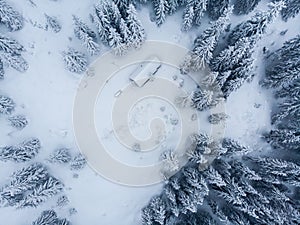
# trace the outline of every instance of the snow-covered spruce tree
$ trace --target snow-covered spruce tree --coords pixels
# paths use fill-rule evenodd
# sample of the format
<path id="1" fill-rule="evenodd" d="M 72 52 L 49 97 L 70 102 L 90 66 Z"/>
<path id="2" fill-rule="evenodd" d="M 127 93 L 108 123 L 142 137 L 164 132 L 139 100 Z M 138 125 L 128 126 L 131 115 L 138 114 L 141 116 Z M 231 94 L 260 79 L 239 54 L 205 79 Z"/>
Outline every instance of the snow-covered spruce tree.
<path id="1" fill-rule="evenodd" d="M 229 6 L 229 0 L 208 0 L 207 8 L 208 16 L 213 20 L 217 20 L 224 12 Z"/>
<path id="2" fill-rule="evenodd" d="M 276 130 L 271 130 L 269 133 L 265 134 L 265 138 L 266 140 L 273 148 L 278 149 L 295 150 L 300 152 L 300 132 L 295 130 L 283 129 L 274 129 Z"/>
<path id="3" fill-rule="evenodd" d="M 28 125 L 28 121 L 25 116 L 21 115 L 15 115 L 17 116 L 12 116 L 8 118 L 8 120 L 11 126 L 15 128 L 20 129 L 20 130 L 24 128 Z"/>
<path id="4" fill-rule="evenodd" d="M 55 178 L 51 176 L 49 178 L 42 183 L 33 189 L 32 192 L 25 196 L 24 197 L 17 205 L 18 208 L 31 207 L 36 207 L 50 198 L 56 195 L 62 191 L 63 189 L 63 185 L 60 181 Z"/>
<path id="5" fill-rule="evenodd" d="M 285 4 L 283 0 L 273 3 L 269 3 L 269 9 L 266 11 L 256 13 L 252 18 L 246 21 L 241 23 L 234 28 L 230 34 L 228 38 L 228 43 L 233 46 L 236 42 L 242 38 L 247 37 L 257 36 L 258 37 L 264 33 L 267 27 L 267 25 L 274 21 L 274 19 L 278 16 L 280 12 L 285 6 Z"/>
<path id="6" fill-rule="evenodd" d="M 206 11 L 207 5 L 207 1 L 209 0 L 187 0 L 186 3 L 183 16 L 183 21 L 182 30 L 184 31 L 188 31 L 194 24 L 196 25 L 200 25 L 201 23 L 201 18 L 202 18 L 205 11 Z"/>
<path id="7" fill-rule="evenodd" d="M 235 0 L 234 5 L 234 13 L 238 15 L 241 15 L 250 13 L 258 4 L 261 0 Z"/>
<path id="8" fill-rule="evenodd" d="M 286 6 L 281 12 L 282 17 L 284 21 L 286 21 L 290 18 L 292 18 L 296 16 L 300 11 L 300 4 L 299 0 L 285 0 Z M 277 1 L 279 0 L 275 0 Z"/>
<path id="9" fill-rule="evenodd" d="M 46 14 L 45 13 L 46 20 L 49 27 L 56 33 L 60 32 L 60 31 L 62 28 L 60 23 L 56 17 L 50 16 Z"/>
<path id="10" fill-rule="evenodd" d="M 87 67 L 87 60 L 86 55 L 72 48 L 69 48 L 68 51 L 64 51 L 62 54 L 66 69 L 71 72 L 80 74 L 86 71 Z"/>
<path id="11" fill-rule="evenodd" d="M 0 22 L 4 24 L 12 31 L 16 31 L 22 29 L 24 24 L 24 20 L 20 13 L 18 12 L 14 9 L 4 0 L 0 0 Z"/>
<path id="12" fill-rule="evenodd" d="M 80 18 L 74 15 L 73 14 L 74 27 L 75 25 L 74 30 L 75 35 L 80 41 L 81 39 L 82 44 L 86 47 L 89 54 L 94 55 L 98 54 L 100 51 L 100 47 L 98 43 L 96 41 L 96 36 L 95 32 L 90 29 L 87 25 L 88 24 L 83 23 Z"/>
<path id="13" fill-rule="evenodd" d="M 8 115 L 12 113 L 13 112 L 15 108 L 15 104 L 13 100 L 10 98 L 6 96 L 0 95 L 0 114 Z"/>
<path id="14" fill-rule="evenodd" d="M 153 4 L 153 5 L 155 16 L 157 26 L 161 26 L 165 21 L 166 20 L 166 16 L 168 13 L 169 9 L 169 5 L 167 0 L 152 0 Z"/>
<path id="15" fill-rule="evenodd" d="M 70 166 L 71 170 L 79 170 L 83 169 L 86 165 L 87 162 L 86 159 L 83 154 L 80 153 L 74 157 L 71 162 Z"/>
<path id="16" fill-rule="evenodd" d="M 58 218 L 57 213 L 53 210 L 46 210 L 41 213 L 41 214 L 36 220 L 32 222 L 32 225 L 71 225 L 71 223 L 65 219 L 62 219 Z"/>
<path id="17" fill-rule="evenodd" d="M 211 62 L 210 67 L 213 71 L 218 72 L 218 75 L 216 79 L 215 84 L 219 86 L 225 98 L 227 98 L 231 93 L 239 88 L 245 81 L 250 80 L 253 76 L 253 65 L 254 59 L 252 55 L 253 53 L 253 48 L 255 43 L 258 38 L 259 37 L 255 36 L 250 38 L 243 38 L 238 41 L 234 46 L 229 46 L 217 55 Z"/>
<path id="18" fill-rule="evenodd" d="M 292 82 L 300 77 L 300 64 L 299 60 L 300 56 L 300 35 L 299 35 L 284 43 L 282 47 L 276 51 L 272 53 L 267 62 L 266 70 L 265 74 L 266 78 L 262 81 L 262 85 L 266 87 L 283 87 L 289 84 L 294 83 Z"/>
<path id="19" fill-rule="evenodd" d="M 229 17 L 232 11 L 231 7 L 227 10 L 225 10 L 224 14 L 216 21 L 211 23 L 211 26 L 203 32 L 200 36 L 195 39 L 193 48 L 184 59 L 184 63 L 181 66 L 181 71 L 187 72 L 191 70 L 193 71 L 197 71 L 201 69 L 205 68 L 205 66 L 209 64 L 213 56 L 213 52 L 217 45 L 220 36 L 224 31 L 226 27 L 229 23 Z"/>
<path id="20" fill-rule="evenodd" d="M 115 28 L 111 27 L 109 30 L 108 42 L 110 47 L 114 50 L 116 55 L 122 55 L 124 54 L 126 50 L 126 46 L 122 41 L 122 39 L 120 35 L 116 30 Z"/>
<path id="21" fill-rule="evenodd" d="M 223 113 L 213 113 L 215 114 L 211 114 L 208 118 L 209 123 L 214 124 L 218 124 L 222 122 L 224 122 L 230 117 L 227 114 Z"/>
<path id="22" fill-rule="evenodd" d="M 128 16 L 126 19 L 127 25 L 129 29 L 130 33 L 130 37 L 128 39 L 128 45 L 131 47 L 135 48 L 139 48 L 144 42 L 146 38 L 145 30 L 144 29 L 140 20 L 138 19 L 136 10 L 134 6 L 135 5 L 130 4 L 127 11 L 128 15 Z"/>
<path id="23" fill-rule="evenodd" d="M 205 90 L 199 89 L 195 91 L 194 91 L 192 95 L 191 102 L 191 106 L 195 108 L 200 111 L 202 111 L 209 108 L 213 103 L 214 99 L 213 98 L 213 92 L 209 90 Z"/>
<path id="24" fill-rule="evenodd" d="M 25 51 L 24 47 L 15 40 L 1 34 L 0 35 L 0 60 L 3 64 L 11 67 L 20 72 L 24 72 L 28 69 L 28 65 L 24 58 L 20 55 Z"/>
<path id="25" fill-rule="evenodd" d="M 40 141 L 36 138 L 32 138 L 27 140 L 26 140 L 16 146 L 7 146 L 0 149 L 0 160 L 3 161 L 25 162 L 32 159 L 38 154 L 41 147 Z"/>
<path id="26" fill-rule="evenodd" d="M 58 148 L 60 149 L 56 149 L 50 156 L 50 162 L 63 164 L 68 163 L 70 162 L 72 158 L 70 152 L 70 150 L 66 148 Z"/>

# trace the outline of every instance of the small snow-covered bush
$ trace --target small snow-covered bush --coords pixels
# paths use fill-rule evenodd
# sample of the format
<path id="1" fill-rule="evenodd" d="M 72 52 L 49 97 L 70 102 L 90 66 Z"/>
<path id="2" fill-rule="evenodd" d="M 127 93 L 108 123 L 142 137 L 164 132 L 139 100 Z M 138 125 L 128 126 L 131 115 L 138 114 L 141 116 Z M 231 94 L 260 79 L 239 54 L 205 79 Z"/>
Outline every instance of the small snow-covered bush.
<path id="1" fill-rule="evenodd" d="M 80 74 L 86 71 L 87 69 L 87 64 L 88 66 L 86 55 L 74 49 L 70 48 L 69 47 L 68 51 L 64 51 L 63 54 L 63 60 L 65 64 L 65 66 L 68 71 Z"/>
<path id="2" fill-rule="evenodd" d="M 1 95 L 0 96 L 0 114 L 11 114 L 13 110 L 14 112 L 15 107 L 15 103 L 14 102 L 11 98 Z"/>
<path id="3" fill-rule="evenodd" d="M 11 126 L 18 129 L 22 129 L 26 127 L 28 125 L 28 121 L 25 116 L 21 115 L 18 115 L 10 117 L 9 116 L 8 121 L 9 121 Z"/>

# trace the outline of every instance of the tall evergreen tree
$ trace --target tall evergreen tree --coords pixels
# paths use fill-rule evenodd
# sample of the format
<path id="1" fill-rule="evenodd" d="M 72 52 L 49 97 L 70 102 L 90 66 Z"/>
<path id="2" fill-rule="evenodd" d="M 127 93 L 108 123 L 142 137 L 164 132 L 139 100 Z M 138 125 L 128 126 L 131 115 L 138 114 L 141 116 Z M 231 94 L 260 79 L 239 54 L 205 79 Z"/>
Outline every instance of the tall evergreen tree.
<path id="1" fill-rule="evenodd" d="M 188 72 L 189 70 L 196 71 L 203 69 L 208 65 L 213 57 L 213 52 L 217 46 L 218 40 L 220 36 L 224 31 L 226 27 L 229 23 L 229 17 L 233 8 L 229 8 L 229 9 L 225 11 L 223 15 L 216 21 L 212 22 L 211 26 L 203 32 L 200 36 L 195 39 L 193 48 L 191 52 L 189 52 L 185 59 L 181 69 L 183 71 Z"/>
<path id="2" fill-rule="evenodd" d="M 153 0 L 153 6 L 155 14 L 156 22 L 157 25 L 160 26 L 165 22 L 166 18 L 166 16 L 169 10 L 169 6 L 168 1 L 164 0 Z"/>
<path id="3" fill-rule="evenodd" d="M 24 25 L 24 20 L 20 13 L 18 12 L 12 7 L 4 0 L 0 0 L 0 22 L 4 24 L 12 31 L 16 31 L 22 29 Z"/>
<path id="4" fill-rule="evenodd" d="M 98 43 L 96 41 L 96 36 L 95 32 L 90 29 L 87 25 L 80 20 L 81 19 L 74 15 L 73 16 L 74 26 L 74 31 L 75 35 L 78 39 L 82 41 L 83 45 L 86 47 L 88 52 L 92 55 L 94 55 L 100 52 L 100 47 Z"/>
<path id="5" fill-rule="evenodd" d="M 278 16 L 280 12 L 285 6 L 285 5 L 284 1 L 280 1 L 273 3 L 269 3 L 269 10 L 263 12 L 259 12 L 254 15 L 251 19 L 241 23 L 235 27 L 232 31 L 229 36 L 228 41 L 230 45 L 234 45 L 236 42 L 242 38 L 256 36 L 258 37 L 264 33 L 267 27 L 267 25 L 271 23 Z"/>

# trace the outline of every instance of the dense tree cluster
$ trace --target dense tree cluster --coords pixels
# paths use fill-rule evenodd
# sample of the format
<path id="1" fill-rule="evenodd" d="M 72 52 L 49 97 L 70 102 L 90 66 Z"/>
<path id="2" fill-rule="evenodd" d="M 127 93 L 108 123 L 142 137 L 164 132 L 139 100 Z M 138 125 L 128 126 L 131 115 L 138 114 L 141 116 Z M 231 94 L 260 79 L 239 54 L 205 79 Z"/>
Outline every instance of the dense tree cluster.
<path id="1" fill-rule="evenodd" d="M 109 46 L 114 50 L 117 55 L 121 55 L 125 53 L 128 49 L 133 48 L 138 48 L 142 45 L 145 40 L 146 35 L 143 27 L 140 21 L 137 16 L 135 6 L 128 1 L 128 5 L 126 2 L 117 1 L 115 4 L 114 1 L 103 1 L 102 3 L 95 6 L 94 8 L 93 19 L 98 31 L 101 41 L 105 44 Z M 122 8 L 119 6 L 122 5 Z"/>
<path id="2" fill-rule="evenodd" d="M 267 61 L 265 78 L 262 82 L 262 85 L 268 88 L 277 88 L 276 92 L 276 96 L 280 101 L 277 107 L 273 112 L 272 121 L 276 128 L 266 135 L 266 139 L 271 145 L 277 149 L 284 148 L 299 151 L 300 135 L 299 131 L 300 125 L 300 94 L 300 59 L 300 36 L 298 36 L 286 42 L 285 42 L 281 48 L 271 54 Z"/>
<path id="3" fill-rule="evenodd" d="M 17 208 L 32 207 L 36 207 L 50 198 L 60 193 L 63 189 L 63 184 L 57 179 L 51 175 L 49 173 L 46 167 L 38 163 L 34 163 L 15 172 L 11 176 L 10 183 L 1 188 L 0 189 L 0 201 L 3 206 L 12 206 Z"/>
<path id="4" fill-rule="evenodd" d="M 249 149 L 230 139 L 225 139 L 221 145 L 213 145 L 219 155 L 207 169 L 199 170 L 198 165 L 201 161 L 196 161 L 191 158 L 191 162 L 169 180 L 165 186 L 162 194 L 153 198 L 147 206 L 143 209 L 142 218 L 143 224 L 147 225 L 166 224 L 170 225 L 213 224 L 299 224 L 300 214 L 298 208 L 298 200 L 293 197 L 296 195 L 294 187 L 300 187 L 300 175 L 299 177 L 300 166 L 292 162 L 265 157 L 248 157 Z M 201 135 L 197 139 L 196 151 L 204 151 L 209 145 L 211 149 L 213 141 L 208 144 L 209 139 L 205 136 Z"/>
<path id="5" fill-rule="evenodd" d="M 0 0 L 0 23 L 2 23 L 6 25 L 10 31 L 16 31 L 22 29 L 24 24 L 24 20 L 20 13 L 18 12 L 4 0 Z"/>
<path id="6" fill-rule="evenodd" d="M 229 0 L 208 0 L 208 7 L 207 5 L 208 16 L 213 20 L 217 20 L 225 11 L 229 6 Z"/>

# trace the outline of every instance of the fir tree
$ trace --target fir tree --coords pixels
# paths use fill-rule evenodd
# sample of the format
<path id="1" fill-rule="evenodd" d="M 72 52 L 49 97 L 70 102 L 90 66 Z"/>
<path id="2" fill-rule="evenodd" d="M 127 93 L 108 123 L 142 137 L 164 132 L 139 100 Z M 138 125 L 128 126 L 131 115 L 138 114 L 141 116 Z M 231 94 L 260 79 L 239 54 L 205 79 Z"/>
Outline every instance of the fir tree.
<path id="1" fill-rule="evenodd" d="M 96 39 L 96 34 L 84 23 L 77 17 L 73 15 L 74 27 L 75 25 L 74 31 L 75 35 L 78 39 L 82 41 L 83 45 L 86 47 L 88 52 L 92 55 L 98 54 L 100 50 L 100 46 L 97 44 Z"/>
<path id="2" fill-rule="evenodd" d="M 247 14 L 251 12 L 258 4 L 261 0 L 236 0 L 234 4 L 234 13 L 238 15 Z"/>
<path id="3" fill-rule="evenodd" d="M 122 39 L 120 35 L 115 29 L 111 27 L 109 31 L 108 42 L 110 47 L 114 49 L 116 55 L 123 55 L 126 50 L 126 47 L 122 41 Z"/>
<path id="4" fill-rule="evenodd" d="M 227 9 L 223 15 L 216 21 L 212 23 L 210 27 L 204 31 L 202 35 L 201 35 L 195 39 L 193 48 L 191 52 L 186 56 L 183 64 L 181 70 L 186 71 L 186 72 L 190 70 L 195 71 L 205 68 L 206 65 L 208 65 L 213 57 L 213 52 L 217 45 L 218 40 L 220 36 L 224 31 L 229 22 L 229 15 L 231 14 L 232 8 Z"/>
<path id="5" fill-rule="evenodd" d="M 6 25 L 10 30 L 11 31 L 16 31 L 22 29 L 24 24 L 24 20 L 20 13 L 18 12 L 14 9 L 4 0 L 0 0 L 0 22 Z"/>
<path id="6" fill-rule="evenodd" d="M 11 126 L 15 128 L 20 129 L 20 130 L 24 128 L 28 125 L 28 121 L 25 116 L 21 115 L 18 115 L 10 117 L 9 116 L 8 120 Z"/>
<path id="7" fill-rule="evenodd" d="M 207 7 L 207 0 L 199 0 L 201 1 L 195 0 L 187 0 L 183 16 L 183 23 L 182 30 L 184 31 L 188 31 L 195 23 L 195 25 L 199 25 L 201 24 L 201 20 L 205 11 L 206 11 Z"/>
<path id="8" fill-rule="evenodd" d="M 224 12 L 228 7 L 229 5 L 229 0 L 208 0 L 207 10 L 209 17 L 213 20 L 217 20 Z"/>
<path id="9" fill-rule="evenodd" d="M 48 16 L 50 15 L 45 14 L 45 15 L 47 22 L 47 23 L 54 32 L 56 33 L 60 32 L 60 31 L 62 28 L 60 23 L 56 17 Z"/>
<path id="10" fill-rule="evenodd" d="M 257 36 L 258 39 L 265 31 L 267 27 L 267 25 L 271 23 L 278 16 L 280 12 L 285 6 L 284 2 L 283 1 L 279 1 L 279 2 L 269 4 L 269 10 L 262 12 L 256 13 L 251 19 L 241 23 L 235 27 L 232 31 L 229 36 L 228 41 L 230 45 L 233 45 L 241 39 L 241 38 Z"/>
<path id="11" fill-rule="evenodd" d="M 2 63 L 7 65 L 11 67 L 20 72 L 24 72 L 28 69 L 28 65 L 24 58 L 21 55 L 25 50 L 23 46 L 13 39 L 10 38 L 6 36 L 0 34 L 0 52 L 1 52 L 0 56 L 0 60 Z M 2 66 L 2 73 L 4 73 L 3 68 Z"/>
<path id="12" fill-rule="evenodd" d="M 268 87 L 283 87 L 290 84 L 295 80 L 299 78 L 300 71 L 299 67 L 300 47 L 300 37 L 299 35 L 284 43 L 282 47 L 273 53 L 271 55 L 266 68 L 266 78 L 263 80 L 262 85 Z"/>
<path id="13" fill-rule="evenodd" d="M 277 129 L 275 130 L 271 130 L 269 133 L 265 134 L 265 138 L 267 142 L 271 144 L 271 146 L 275 148 L 276 149 L 287 149 L 300 151 L 299 143 L 300 145 L 300 134 L 299 132 L 294 130 L 281 129 Z"/>
<path id="14" fill-rule="evenodd" d="M 62 54 L 63 56 L 63 60 L 65 64 L 65 66 L 68 71 L 80 74 L 86 71 L 87 67 L 87 61 L 86 56 L 82 53 L 71 48 L 69 48 L 68 51 L 64 51 Z"/>
<path id="15" fill-rule="evenodd" d="M 50 161 L 54 163 L 59 163 L 63 164 L 68 163 L 70 162 L 72 158 L 70 153 L 69 149 L 65 148 L 58 148 L 60 149 L 56 149 L 50 156 Z"/>
<path id="16" fill-rule="evenodd" d="M 55 178 L 50 176 L 47 180 L 35 188 L 34 188 L 32 192 L 26 196 L 18 203 L 18 208 L 31 207 L 36 207 L 50 198 L 56 195 L 62 191 L 63 189 L 63 185 L 60 181 Z"/>
<path id="17" fill-rule="evenodd" d="M 169 9 L 168 1 L 164 0 L 153 0 L 153 6 L 155 14 L 156 22 L 157 25 L 159 26 L 163 24 L 165 22 L 166 18 L 166 14 L 168 13 Z"/>
<path id="18" fill-rule="evenodd" d="M 28 161 L 35 157 L 39 152 L 41 145 L 39 140 L 35 138 L 31 138 L 31 139 L 23 141 L 23 142 L 16 146 L 9 146 L 3 147 L 0 151 L 0 160 L 5 161 L 24 162 Z"/>
<path id="19" fill-rule="evenodd" d="M 10 98 L 2 95 L 0 95 L 0 114 L 4 114 L 7 115 L 11 114 L 14 110 L 15 109 L 15 105 L 14 101 Z"/>
<path id="20" fill-rule="evenodd" d="M 81 154 L 76 155 L 72 160 L 70 166 L 71 170 L 79 170 L 84 168 L 87 162 L 86 161 L 85 157 L 80 153 Z"/>
<path id="21" fill-rule="evenodd" d="M 185 12 L 183 16 L 183 22 L 182 29 L 183 31 L 187 31 L 191 29 L 192 26 L 194 21 L 193 22 L 195 15 L 194 9 L 192 6 L 185 9 Z"/>
<path id="22" fill-rule="evenodd" d="M 129 29 L 130 33 L 130 37 L 128 40 L 128 45 L 135 48 L 139 48 L 144 42 L 146 38 L 145 30 L 144 29 L 140 21 L 137 16 L 137 13 L 134 6 L 131 4 L 130 4 L 127 11 L 128 16 L 126 19 L 127 25 Z"/>
<path id="23" fill-rule="evenodd" d="M 57 213 L 53 210 L 46 210 L 41 213 L 41 215 L 34 221 L 33 221 L 32 225 L 71 225 L 71 223 L 65 219 L 62 219 L 58 218 Z"/>
<path id="24" fill-rule="evenodd" d="M 3 80 L 4 78 L 5 73 L 4 70 L 4 66 L 2 61 L 0 58 L 0 80 Z"/>
<path id="25" fill-rule="evenodd" d="M 296 16 L 300 11 L 300 4 L 299 0 L 285 0 L 286 6 L 281 12 L 282 17 L 284 21 L 286 21 L 290 18 L 292 18 Z"/>

